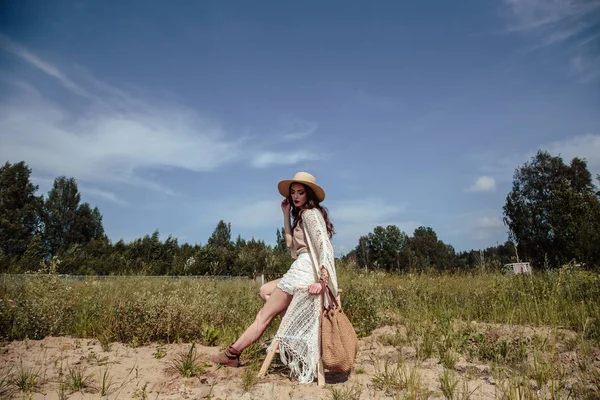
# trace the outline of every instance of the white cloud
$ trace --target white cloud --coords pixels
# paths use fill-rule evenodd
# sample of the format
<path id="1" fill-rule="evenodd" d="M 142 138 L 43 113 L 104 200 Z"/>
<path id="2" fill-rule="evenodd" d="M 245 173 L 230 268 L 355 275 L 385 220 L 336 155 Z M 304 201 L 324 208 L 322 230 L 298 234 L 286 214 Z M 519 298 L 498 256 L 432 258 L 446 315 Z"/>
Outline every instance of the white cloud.
<path id="1" fill-rule="evenodd" d="M 208 209 L 210 214 L 219 216 L 218 220 L 232 221 L 236 228 L 247 228 L 258 229 L 268 227 L 279 227 L 283 226 L 283 218 L 280 206 L 277 201 L 267 200 L 259 200 L 247 201 L 245 200 L 243 204 L 238 202 L 232 204 L 231 201 L 226 200 Z"/>
<path id="2" fill-rule="evenodd" d="M 92 187 L 83 186 L 79 185 L 80 192 L 83 194 L 83 198 L 89 196 L 93 198 L 99 198 L 113 203 L 122 206 L 129 206 L 130 204 L 126 201 L 122 199 L 114 193 L 109 191 L 104 190 Z"/>
<path id="3" fill-rule="evenodd" d="M 480 176 L 476 181 L 469 189 L 470 192 L 481 192 L 496 191 L 496 182 L 494 178 L 487 176 Z"/>
<path id="4" fill-rule="evenodd" d="M 305 121 L 297 119 L 292 119 L 286 121 L 283 125 L 283 131 L 288 133 L 283 133 L 282 139 L 285 141 L 294 141 L 303 139 L 313 134 L 318 128 L 318 123 L 309 121 Z"/>
<path id="5" fill-rule="evenodd" d="M 149 106 L 143 109 L 130 109 L 116 113 L 104 110 L 91 109 L 84 115 L 73 115 L 59 105 L 45 100 L 30 97 L 20 101 L 13 99 L 0 103 L 0 128 L 3 144 L 0 150 L 0 157 L 4 159 L 26 160 L 32 168 L 55 176 L 66 175 L 89 181 L 112 181 L 125 182 L 164 191 L 168 191 L 159 184 L 144 177 L 144 172 L 154 169 L 179 168 L 195 171 L 210 171 L 224 164 L 238 160 L 242 155 L 242 140 L 232 140 L 227 138 L 217 125 L 213 125 L 182 108 L 160 108 Z"/>
<path id="6" fill-rule="evenodd" d="M 415 228 L 420 226 L 417 222 L 409 221 L 399 222 L 398 217 L 406 208 L 406 204 L 390 204 L 381 199 L 373 198 L 366 198 L 348 201 L 332 202 L 329 208 L 330 212 L 330 216 L 335 226 L 336 232 L 333 241 L 337 254 L 342 253 L 346 254 L 356 246 L 360 237 L 369 233 L 377 226 L 381 226 L 396 225 L 410 236 Z"/>
<path id="7" fill-rule="evenodd" d="M 588 164 L 588 170 L 594 175 L 600 173 L 600 134 L 582 134 L 568 137 L 564 139 L 543 144 L 537 148 L 548 152 L 555 157 L 560 155 L 565 163 L 569 164 L 572 159 L 576 157 L 581 158 L 586 160 Z M 525 153 L 506 155 L 485 154 L 485 159 L 495 159 L 496 161 L 488 164 L 484 164 L 482 169 L 485 173 L 494 175 L 496 180 L 501 181 L 510 181 L 516 168 L 531 160 L 539 150 L 535 149 Z"/>
<path id="8" fill-rule="evenodd" d="M 509 31 L 526 34 L 534 39 L 538 44 L 535 48 L 555 45 L 566 43 L 574 54 L 571 59 L 571 69 L 582 81 L 587 82 L 600 76 L 600 56 L 596 50 L 598 43 L 597 27 L 600 23 L 600 1 L 576 0 L 504 0 L 510 12 Z"/>
<path id="9" fill-rule="evenodd" d="M 561 140 L 552 142 L 541 146 L 541 149 L 547 150 L 551 154 L 555 156 L 560 155 L 566 164 L 570 163 L 571 160 L 576 157 L 584 159 L 587 161 L 589 170 L 594 173 L 600 173 L 600 134 L 586 134 L 571 137 Z"/>
<path id="10" fill-rule="evenodd" d="M 475 224 L 475 227 L 481 229 L 495 229 L 504 228 L 504 226 L 503 222 L 500 218 L 496 217 L 483 216 L 483 217 L 478 218 Z"/>
<path id="11" fill-rule="evenodd" d="M 339 202 L 333 204 L 332 218 L 346 222 L 362 223 L 364 222 L 369 223 L 375 221 L 380 221 L 388 219 L 405 210 L 406 206 L 402 204 L 398 205 L 387 204 L 384 200 L 371 198 L 365 199 Z"/>
<path id="12" fill-rule="evenodd" d="M 287 152 L 283 151 L 279 152 L 271 151 L 266 151 L 258 153 L 251 162 L 252 166 L 259 168 L 264 168 L 276 165 L 291 165 L 306 161 L 316 161 L 324 158 L 324 155 L 311 151 L 300 150 L 292 152 Z"/>
<path id="13" fill-rule="evenodd" d="M 516 31 L 525 31 L 569 23 L 574 23 L 597 10 L 600 6 L 600 1 L 574 0 L 505 0 L 511 12 L 514 19 L 509 29 Z"/>
<path id="14" fill-rule="evenodd" d="M 78 85 L 70 79 L 57 68 L 53 65 L 41 59 L 23 47 L 16 43 L 12 42 L 9 38 L 4 35 L 0 34 L 0 47 L 6 51 L 15 55 L 52 77 L 56 79 L 66 88 L 74 93 L 84 97 L 92 99 L 97 98 Z"/>
<path id="15" fill-rule="evenodd" d="M 79 83 L 55 66 L 5 37 L 0 35 L 0 48 L 14 55 L 60 83 L 71 93 L 79 96 L 77 107 L 69 107 L 40 93 L 27 82 L 23 83 L 10 76 L 2 75 L 2 81 L 12 83 L 18 95 L 0 98 L 0 133 L 1 137 L 0 158 L 15 161 L 25 160 L 34 171 L 51 176 L 65 175 L 89 182 L 121 182 L 173 194 L 177 193 L 149 176 L 152 172 L 158 170 L 183 169 L 195 172 L 212 171 L 222 166 L 237 162 L 248 162 L 253 166 L 262 168 L 275 165 L 289 165 L 308 160 L 317 160 L 323 157 L 310 151 L 278 152 L 250 141 L 243 137 L 231 137 L 215 122 L 188 108 L 175 104 L 151 102 L 105 83 L 84 72 L 85 79 Z M 290 133 L 289 140 L 310 134 L 318 127 L 316 123 L 296 123 L 297 130 Z"/>

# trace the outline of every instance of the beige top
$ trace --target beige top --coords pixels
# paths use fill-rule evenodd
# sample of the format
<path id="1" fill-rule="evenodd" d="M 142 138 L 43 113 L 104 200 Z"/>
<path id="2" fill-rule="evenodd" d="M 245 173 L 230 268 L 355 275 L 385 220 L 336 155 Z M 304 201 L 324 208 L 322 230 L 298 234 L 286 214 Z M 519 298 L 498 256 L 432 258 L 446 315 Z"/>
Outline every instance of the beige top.
<path id="1" fill-rule="evenodd" d="M 291 255 L 295 260 L 300 254 L 309 252 L 305 237 L 304 232 L 301 225 L 303 221 L 300 221 L 296 226 L 293 231 L 293 245 L 291 249 Z"/>

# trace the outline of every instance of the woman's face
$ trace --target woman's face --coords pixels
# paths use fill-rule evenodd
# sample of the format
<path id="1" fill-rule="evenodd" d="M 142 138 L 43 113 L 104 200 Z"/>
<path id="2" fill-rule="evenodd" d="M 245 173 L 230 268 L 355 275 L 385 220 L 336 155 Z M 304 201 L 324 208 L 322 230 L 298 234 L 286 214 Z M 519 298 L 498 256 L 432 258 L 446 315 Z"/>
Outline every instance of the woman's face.
<path id="1" fill-rule="evenodd" d="M 301 208 L 306 204 L 308 197 L 306 190 L 302 184 L 298 183 L 292 183 L 290 188 L 290 192 L 292 200 L 294 206 Z"/>

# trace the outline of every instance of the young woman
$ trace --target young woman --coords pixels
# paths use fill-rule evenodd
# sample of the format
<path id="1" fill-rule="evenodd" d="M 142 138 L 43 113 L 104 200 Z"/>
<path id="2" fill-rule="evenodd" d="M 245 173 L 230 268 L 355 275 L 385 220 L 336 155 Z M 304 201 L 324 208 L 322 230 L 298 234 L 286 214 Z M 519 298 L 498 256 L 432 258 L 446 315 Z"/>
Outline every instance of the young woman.
<path id="1" fill-rule="evenodd" d="M 319 204 L 325 199 L 325 191 L 317 185 L 314 176 L 305 172 L 297 172 L 292 179 L 279 182 L 278 190 L 285 198 L 281 204 L 284 220 L 286 244 L 290 249 L 295 260 L 288 271 L 281 279 L 267 283 L 260 290 L 261 297 L 265 300 L 265 304 L 258 313 L 254 322 L 246 330 L 239 339 L 222 352 L 212 358 L 214 363 L 238 367 L 241 352 L 259 338 L 275 316 L 281 313 L 285 313 L 276 336 L 279 341 L 281 361 L 290 367 L 292 374 L 297 376 L 301 383 L 311 383 L 316 377 L 320 354 L 319 343 L 319 326 L 321 310 L 323 306 L 321 293 L 329 286 L 334 296 L 337 296 L 337 279 L 334 262 L 334 253 L 330 240 L 334 232 L 334 227 L 328 217 L 327 209 Z"/>

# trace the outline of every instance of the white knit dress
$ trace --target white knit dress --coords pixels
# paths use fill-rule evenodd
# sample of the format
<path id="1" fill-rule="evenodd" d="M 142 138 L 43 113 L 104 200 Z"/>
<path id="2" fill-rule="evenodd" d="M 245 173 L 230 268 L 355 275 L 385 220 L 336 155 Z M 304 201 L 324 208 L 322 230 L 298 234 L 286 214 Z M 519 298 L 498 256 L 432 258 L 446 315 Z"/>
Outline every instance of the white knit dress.
<path id="1" fill-rule="evenodd" d="M 279 339 L 279 346 L 281 361 L 289 367 L 292 375 L 298 377 L 300 383 L 312 383 L 317 376 L 317 371 L 320 354 L 320 339 L 319 334 L 322 305 L 322 295 L 309 295 L 308 286 L 312 283 L 318 282 L 321 267 L 325 267 L 329 274 L 329 286 L 336 297 L 338 288 L 334 260 L 334 252 L 328 236 L 325 221 L 319 209 L 309 209 L 302 212 L 302 221 L 309 253 L 301 253 L 277 286 L 286 292 L 294 295 L 274 339 Z"/>

